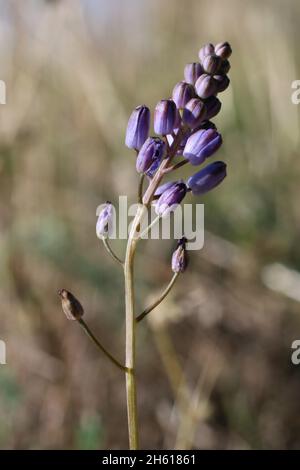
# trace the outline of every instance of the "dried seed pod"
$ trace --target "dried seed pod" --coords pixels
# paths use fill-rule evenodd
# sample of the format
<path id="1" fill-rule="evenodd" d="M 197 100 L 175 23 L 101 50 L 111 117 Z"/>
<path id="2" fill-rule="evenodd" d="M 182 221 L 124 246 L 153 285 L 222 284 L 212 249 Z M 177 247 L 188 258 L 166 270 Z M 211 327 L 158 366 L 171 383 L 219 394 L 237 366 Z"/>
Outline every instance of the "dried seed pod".
<path id="1" fill-rule="evenodd" d="M 84 312 L 84 310 L 80 302 L 76 298 L 73 294 L 65 289 L 61 289 L 57 292 L 61 298 L 63 312 L 64 312 L 68 320 L 78 320 L 83 316 Z"/>

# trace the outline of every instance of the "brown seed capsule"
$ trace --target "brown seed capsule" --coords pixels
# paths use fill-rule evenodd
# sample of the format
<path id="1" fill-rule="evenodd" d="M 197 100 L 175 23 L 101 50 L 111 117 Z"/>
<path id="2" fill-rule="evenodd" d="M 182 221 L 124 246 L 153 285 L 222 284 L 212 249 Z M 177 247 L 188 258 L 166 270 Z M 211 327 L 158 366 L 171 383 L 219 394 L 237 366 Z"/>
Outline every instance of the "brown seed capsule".
<path id="1" fill-rule="evenodd" d="M 63 312 L 64 312 L 68 320 L 78 320 L 83 316 L 84 312 L 84 310 L 81 304 L 75 297 L 73 294 L 65 289 L 61 289 L 57 292 L 61 298 Z"/>

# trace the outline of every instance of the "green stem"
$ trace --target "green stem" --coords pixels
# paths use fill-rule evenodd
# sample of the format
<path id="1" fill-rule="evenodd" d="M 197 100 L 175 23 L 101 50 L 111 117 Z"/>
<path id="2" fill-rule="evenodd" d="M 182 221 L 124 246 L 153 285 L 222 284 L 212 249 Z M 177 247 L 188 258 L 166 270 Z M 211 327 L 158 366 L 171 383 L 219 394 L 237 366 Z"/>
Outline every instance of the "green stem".
<path id="1" fill-rule="evenodd" d="M 174 275 L 165 289 L 156 301 L 154 302 L 147 308 L 136 318 L 136 322 L 139 322 L 154 309 L 163 301 L 170 291 L 175 283 L 179 275 L 179 273 L 174 273 Z"/>
<path id="2" fill-rule="evenodd" d="M 115 261 L 123 266 L 124 264 L 122 260 L 115 254 L 109 244 L 107 236 L 102 238 L 104 246 L 105 247 L 107 251 L 110 255 Z"/>
<path id="3" fill-rule="evenodd" d="M 136 324 L 135 319 L 134 290 L 134 281 L 133 277 L 134 273 L 134 258 L 137 240 L 137 231 L 143 217 L 147 210 L 147 206 L 141 205 L 139 206 L 130 231 L 127 247 L 124 267 L 125 287 L 126 326 L 126 365 L 127 369 L 126 376 L 127 413 L 128 417 L 129 446 L 131 450 L 137 450 L 139 445 L 138 438 L 137 406 L 136 391 L 135 364 L 135 358 L 136 354 L 135 347 L 135 328 Z"/>
<path id="4" fill-rule="evenodd" d="M 118 360 L 113 357 L 102 345 L 92 332 L 86 323 L 81 317 L 79 320 L 78 318 L 78 322 L 85 332 L 98 348 L 99 349 L 103 352 L 110 361 L 120 369 L 125 372 L 129 372 L 129 369 L 121 364 Z"/>

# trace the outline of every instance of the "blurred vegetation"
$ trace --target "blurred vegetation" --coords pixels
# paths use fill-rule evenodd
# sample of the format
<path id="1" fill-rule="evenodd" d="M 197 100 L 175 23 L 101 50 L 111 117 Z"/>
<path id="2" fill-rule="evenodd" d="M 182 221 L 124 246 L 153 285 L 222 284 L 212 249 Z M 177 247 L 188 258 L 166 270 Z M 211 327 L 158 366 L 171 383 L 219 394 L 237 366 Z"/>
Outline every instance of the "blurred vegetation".
<path id="1" fill-rule="evenodd" d="M 124 378 L 103 359 L 76 326 L 67 322 L 62 313 L 56 291 L 62 286 L 74 292 L 85 306 L 88 321 L 109 348 L 122 358 L 124 342 L 123 283 L 121 273 L 106 255 L 95 234 L 96 207 L 107 199 L 116 201 L 119 194 L 128 194 L 134 203 L 138 179 L 134 167 L 134 156 L 123 144 L 128 115 L 137 104 L 146 103 L 153 109 L 159 99 L 169 96 L 174 84 L 182 78 L 185 63 L 196 60 L 201 44 L 228 40 L 233 48 L 230 89 L 222 95 L 223 109 L 215 121 L 223 135 L 224 145 L 216 157 L 228 162 L 228 177 L 220 188 L 205 197 L 206 242 L 203 251 L 193 254 L 189 271 L 181 278 L 168 301 L 141 327 L 138 344 L 139 408 L 143 448 L 300 448 L 299 400 L 300 370 L 290 363 L 291 342 L 300 336 L 299 302 L 296 298 L 300 263 L 299 236 L 300 227 L 299 206 L 299 108 L 291 103 L 291 82 L 300 78 L 300 66 L 298 53 L 300 6 L 298 1 L 179 0 L 114 0 L 69 0 L 20 2 L 0 0 L 1 78 L 7 85 L 7 104 L 0 107 L 0 212 L 1 216 L 0 261 L 1 298 L 0 337 L 7 342 L 7 365 L 0 367 L 0 448 L 127 448 L 127 437 Z M 137 270 L 141 308 L 152 290 L 159 290 L 169 281 L 171 243 L 154 241 L 141 250 Z M 291 293 L 284 274 L 274 279 L 274 262 L 284 265 L 297 285 Z M 120 254 L 125 243 L 117 241 L 113 244 Z M 272 278 L 261 275 L 269 265 Z"/>

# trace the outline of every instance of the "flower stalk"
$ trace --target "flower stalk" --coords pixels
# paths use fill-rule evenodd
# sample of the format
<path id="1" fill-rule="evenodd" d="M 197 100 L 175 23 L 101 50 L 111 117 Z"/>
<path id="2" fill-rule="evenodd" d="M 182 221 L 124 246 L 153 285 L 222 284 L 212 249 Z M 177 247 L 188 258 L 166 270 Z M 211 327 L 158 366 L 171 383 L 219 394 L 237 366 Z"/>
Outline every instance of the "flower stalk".
<path id="1" fill-rule="evenodd" d="M 123 267 L 125 284 L 125 318 L 126 334 L 125 365 L 121 364 L 116 358 L 105 349 L 82 318 L 84 311 L 82 305 L 66 288 L 59 291 L 63 310 L 68 320 L 76 320 L 101 352 L 115 365 L 125 373 L 129 440 L 130 450 L 137 450 L 139 446 L 136 380 L 136 325 L 166 298 L 179 276 L 187 268 L 188 260 L 185 236 L 180 239 L 173 254 L 171 265 L 173 275 L 169 283 L 158 298 L 136 317 L 135 306 L 134 277 L 134 263 L 137 244 L 162 217 L 166 217 L 181 203 L 188 192 L 194 195 L 202 195 L 218 186 L 226 176 L 226 164 L 220 161 L 211 163 L 185 180 L 181 179 L 161 184 L 164 176 L 188 164 L 199 166 L 216 152 L 222 144 L 222 137 L 210 119 L 218 114 L 221 108 L 221 102 L 216 96 L 228 87 L 230 81 L 227 76 L 230 66 L 228 59 L 232 52 L 230 46 L 226 41 L 217 45 L 207 44 L 200 49 L 199 56 L 200 62 L 194 62 L 186 65 L 184 72 L 185 81 L 178 82 L 173 89 L 172 99 L 161 99 L 154 110 L 154 130 L 157 136 L 149 136 L 150 124 L 150 111 L 146 105 L 137 106 L 129 118 L 125 139 L 125 145 L 136 152 L 136 169 L 140 176 L 138 191 L 138 208 L 130 229 L 124 262 L 112 250 L 109 241 L 115 214 L 112 204 L 108 201 L 104 204 L 96 225 L 96 232 L 110 256 Z M 141 234 L 142 221 L 147 214 L 154 200 L 156 217 Z M 145 175 L 150 182 L 144 192 Z"/>
<path id="2" fill-rule="evenodd" d="M 175 283 L 180 273 L 178 272 L 179 273 L 174 273 L 169 283 L 160 296 L 148 307 L 140 314 L 137 316 L 136 321 L 137 323 L 141 321 L 147 315 L 159 305 L 166 297 L 171 290 Z"/>
<path id="3" fill-rule="evenodd" d="M 137 233 L 143 217 L 147 211 L 147 207 L 143 205 L 139 206 L 132 225 L 128 240 L 124 268 L 125 288 L 126 342 L 126 366 L 128 370 L 126 372 L 126 386 L 127 408 L 128 421 L 129 445 L 131 450 L 137 450 L 139 445 L 137 410 L 136 383 L 136 372 L 135 368 L 136 356 L 135 307 L 134 284 L 134 257 L 136 249 L 137 239 Z"/>

